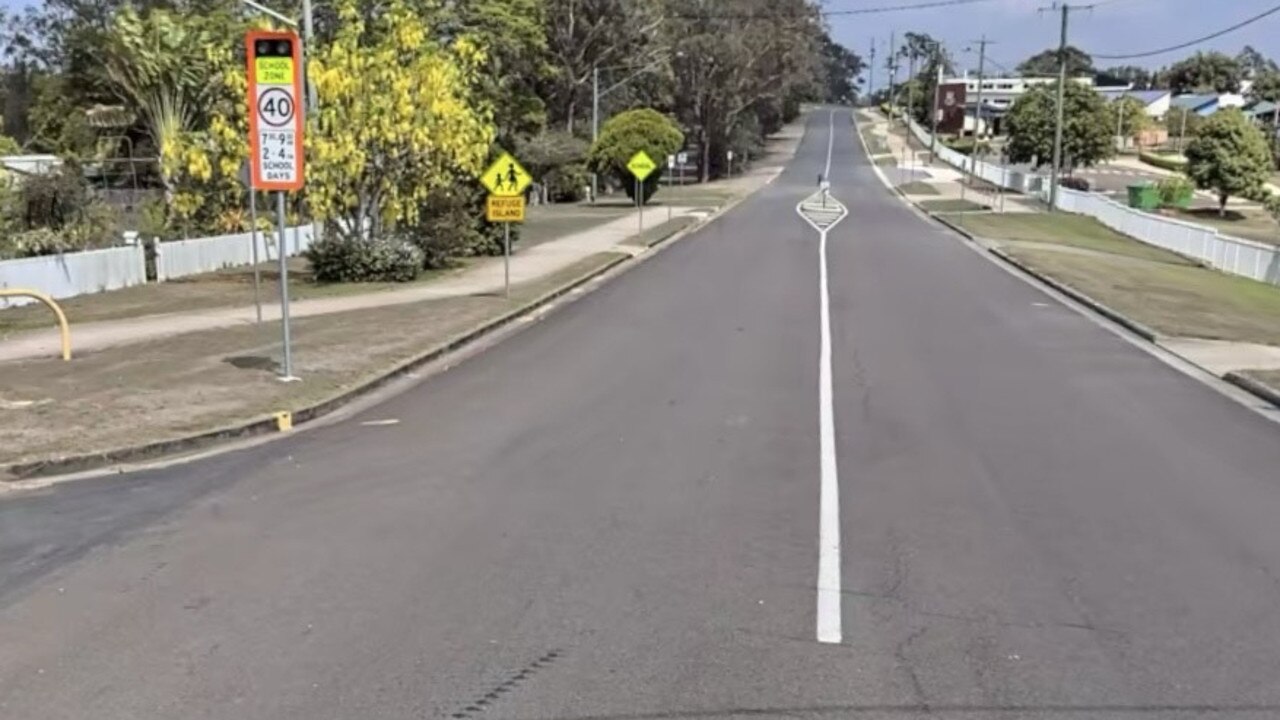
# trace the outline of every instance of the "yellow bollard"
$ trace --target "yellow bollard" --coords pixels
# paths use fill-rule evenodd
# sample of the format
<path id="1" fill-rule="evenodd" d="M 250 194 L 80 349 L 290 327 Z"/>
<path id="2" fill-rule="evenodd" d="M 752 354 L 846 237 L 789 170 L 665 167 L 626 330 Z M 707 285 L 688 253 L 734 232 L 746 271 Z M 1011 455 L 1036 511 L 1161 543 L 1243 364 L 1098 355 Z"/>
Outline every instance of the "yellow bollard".
<path id="1" fill-rule="evenodd" d="M 56 316 L 59 324 L 61 336 L 62 357 L 64 361 L 71 361 L 71 345 L 69 324 L 63 311 L 53 298 L 42 292 L 34 290 L 17 288 L 9 289 L 0 288 L 0 297 L 11 297 L 15 296 L 30 297 L 40 301 L 52 310 Z"/>
<path id="2" fill-rule="evenodd" d="M 278 431 L 283 432 L 291 431 L 293 427 L 292 414 L 288 411 L 281 411 L 274 414 L 276 420 Z"/>

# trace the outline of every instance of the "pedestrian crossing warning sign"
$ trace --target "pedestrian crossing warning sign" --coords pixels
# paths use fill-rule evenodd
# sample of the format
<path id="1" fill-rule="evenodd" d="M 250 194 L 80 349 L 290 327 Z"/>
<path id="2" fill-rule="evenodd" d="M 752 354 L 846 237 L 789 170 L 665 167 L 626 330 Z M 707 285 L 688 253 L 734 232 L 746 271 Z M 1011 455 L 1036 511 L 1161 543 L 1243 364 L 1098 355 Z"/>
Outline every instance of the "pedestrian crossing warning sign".
<path id="1" fill-rule="evenodd" d="M 481 182 L 489 191 L 492 195 L 500 197 L 512 197 L 521 196 L 532 182 L 532 177 L 513 156 L 505 152 L 481 175 Z"/>
<path id="2" fill-rule="evenodd" d="M 627 167 L 637 179 L 642 182 L 657 168 L 656 163 L 652 160 L 648 154 L 642 150 L 635 153 L 628 162 Z"/>

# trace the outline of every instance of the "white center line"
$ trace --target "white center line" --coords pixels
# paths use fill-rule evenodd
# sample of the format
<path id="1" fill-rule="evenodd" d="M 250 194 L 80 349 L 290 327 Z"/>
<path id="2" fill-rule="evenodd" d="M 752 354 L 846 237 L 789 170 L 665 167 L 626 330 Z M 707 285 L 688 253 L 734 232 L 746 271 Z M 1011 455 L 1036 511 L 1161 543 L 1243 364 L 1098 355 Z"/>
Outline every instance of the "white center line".
<path id="1" fill-rule="evenodd" d="M 816 630 L 817 641 L 824 643 L 840 643 L 842 639 L 840 518 L 838 469 L 835 445 L 831 326 L 829 280 L 827 252 L 828 234 L 825 229 L 820 232 L 820 320 L 821 328 L 819 384 L 820 479 L 819 560 L 817 587 Z M 834 140 L 834 110 L 829 118 L 829 139 L 824 180 L 829 180 Z"/>

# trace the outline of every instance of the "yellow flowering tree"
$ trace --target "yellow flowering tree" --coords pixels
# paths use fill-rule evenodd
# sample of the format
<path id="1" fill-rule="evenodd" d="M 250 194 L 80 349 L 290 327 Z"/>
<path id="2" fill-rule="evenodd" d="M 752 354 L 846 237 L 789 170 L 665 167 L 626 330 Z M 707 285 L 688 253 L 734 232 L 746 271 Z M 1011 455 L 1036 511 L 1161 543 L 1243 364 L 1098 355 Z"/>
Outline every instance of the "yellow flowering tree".
<path id="1" fill-rule="evenodd" d="M 401 224 L 416 224 L 421 206 L 435 190 L 472 179 L 481 172 L 494 137 L 492 111 L 475 92 L 486 55 L 471 37 L 463 36 L 442 44 L 421 15 L 411 10 L 404 0 L 380 0 L 376 12 L 367 12 L 372 0 L 340 0 L 335 4 L 339 20 L 333 41 L 317 49 L 308 65 L 319 96 L 319 110 L 309 118 L 307 134 L 307 199 L 312 211 L 342 237 L 361 238 L 360 228 L 368 228 L 374 238 Z"/>

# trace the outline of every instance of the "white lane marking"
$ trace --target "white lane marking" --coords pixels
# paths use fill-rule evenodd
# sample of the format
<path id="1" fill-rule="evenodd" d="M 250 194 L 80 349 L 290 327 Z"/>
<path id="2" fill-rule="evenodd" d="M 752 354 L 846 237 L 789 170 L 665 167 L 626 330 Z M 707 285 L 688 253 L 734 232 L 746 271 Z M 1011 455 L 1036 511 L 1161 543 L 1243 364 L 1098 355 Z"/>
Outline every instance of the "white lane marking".
<path id="1" fill-rule="evenodd" d="M 834 110 L 829 111 L 829 140 L 825 167 L 823 175 L 824 180 L 830 180 L 830 170 L 832 159 L 832 155 L 834 139 Z"/>
<path id="2" fill-rule="evenodd" d="M 838 471 L 835 447 L 830 306 L 827 253 L 827 232 L 822 232 L 820 243 L 820 312 L 821 334 L 819 378 L 819 410 L 821 475 L 820 498 L 819 551 L 816 627 L 817 641 L 824 643 L 838 643 L 842 642 L 840 525 Z"/>
<path id="3" fill-rule="evenodd" d="M 841 643 L 842 637 L 840 522 L 838 468 L 835 448 L 831 324 L 827 250 L 829 225 L 827 229 L 820 229 L 819 268 L 820 315 L 819 402 L 820 466 L 819 560 L 816 607 L 816 637 L 820 643 Z M 828 151 L 824 179 L 829 180 L 834 138 L 834 110 L 830 115 Z"/>
<path id="4" fill-rule="evenodd" d="M 360 423 L 362 426 L 371 427 L 379 427 L 397 425 L 400 421 L 399 419 L 389 418 L 390 419 L 385 419 L 365 421 Z"/>

